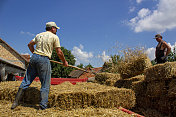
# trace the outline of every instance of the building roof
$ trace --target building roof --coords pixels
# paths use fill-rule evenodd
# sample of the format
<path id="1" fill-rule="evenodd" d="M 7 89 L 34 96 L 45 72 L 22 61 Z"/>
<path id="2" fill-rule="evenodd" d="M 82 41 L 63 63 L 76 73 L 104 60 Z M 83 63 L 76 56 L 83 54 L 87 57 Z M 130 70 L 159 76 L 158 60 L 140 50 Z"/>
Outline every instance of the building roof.
<path id="1" fill-rule="evenodd" d="M 26 70 L 24 68 L 17 65 L 11 62 L 4 59 L 0 57 L 0 63 L 4 63 L 8 64 L 17 68 L 19 68 L 23 70 Z"/>
<path id="2" fill-rule="evenodd" d="M 88 68 L 87 71 L 88 72 L 86 72 L 79 70 L 73 70 L 69 75 L 70 77 L 75 78 L 84 78 L 95 77 L 95 74 L 101 72 L 102 67 L 97 67 L 99 68 Z"/>
<path id="3" fill-rule="evenodd" d="M 0 43 L 3 43 L 10 48 L 10 50 L 14 51 L 14 52 L 24 60 L 25 60 L 26 63 L 28 61 L 22 56 L 14 49 L 3 40 L 0 38 Z"/>
<path id="4" fill-rule="evenodd" d="M 29 55 L 25 54 L 21 54 L 21 56 L 22 56 L 27 60 L 28 64 L 30 60 L 30 55 L 28 54 Z"/>
<path id="5" fill-rule="evenodd" d="M 72 78 L 77 78 L 83 74 L 84 72 L 85 71 L 78 70 L 74 70 L 68 75 Z"/>

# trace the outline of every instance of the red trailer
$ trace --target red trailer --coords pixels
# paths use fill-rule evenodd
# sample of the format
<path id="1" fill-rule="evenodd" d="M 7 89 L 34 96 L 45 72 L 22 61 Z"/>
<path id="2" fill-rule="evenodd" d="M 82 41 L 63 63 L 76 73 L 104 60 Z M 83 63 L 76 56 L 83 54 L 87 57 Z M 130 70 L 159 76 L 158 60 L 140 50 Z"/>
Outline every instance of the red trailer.
<path id="1" fill-rule="evenodd" d="M 71 78 L 51 78 L 51 85 L 57 85 L 62 83 L 66 81 L 68 81 L 74 85 L 77 83 L 75 82 L 87 82 L 88 78 L 81 79 Z M 24 77 L 16 76 L 15 75 L 15 79 L 18 81 L 22 81 Z M 36 81 L 40 81 L 38 77 L 37 77 L 33 80 Z"/>

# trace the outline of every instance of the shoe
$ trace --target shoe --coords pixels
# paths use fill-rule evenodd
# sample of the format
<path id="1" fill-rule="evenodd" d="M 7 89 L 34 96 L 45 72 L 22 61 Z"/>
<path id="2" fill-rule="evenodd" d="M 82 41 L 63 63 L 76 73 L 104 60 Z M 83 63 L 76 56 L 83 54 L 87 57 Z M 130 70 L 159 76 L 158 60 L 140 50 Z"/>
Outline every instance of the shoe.
<path id="1" fill-rule="evenodd" d="M 47 108 L 42 108 L 40 105 L 39 110 L 45 110 Z"/>
<path id="2" fill-rule="evenodd" d="M 11 109 L 15 109 L 19 104 L 19 102 L 21 99 L 23 95 L 24 91 L 24 89 L 20 88 L 19 89 L 15 98 L 15 100 L 11 107 Z"/>

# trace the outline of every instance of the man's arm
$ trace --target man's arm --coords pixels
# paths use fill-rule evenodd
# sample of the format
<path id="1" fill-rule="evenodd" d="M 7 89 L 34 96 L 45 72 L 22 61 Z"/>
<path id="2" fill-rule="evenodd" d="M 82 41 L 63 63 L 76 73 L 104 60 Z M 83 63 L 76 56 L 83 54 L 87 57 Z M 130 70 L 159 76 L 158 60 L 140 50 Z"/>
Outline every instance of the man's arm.
<path id="1" fill-rule="evenodd" d="M 165 42 L 164 41 L 165 48 L 167 48 L 166 56 L 168 56 L 171 51 L 171 47 Z"/>
<path id="2" fill-rule="evenodd" d="M 28 45 L 28 47 L 32 53 L 34 52 L 34 48 L 35 42 L 32 40 L 31 40 Z"/>
<path id="3" fill-rule="evenodd" d="M 60 47 L 59 47 L 55 48 L 55 49 L 58 56 L 62 61 L 64 66 L 68 67 L 66 66 L 68 66 L 68 62 L 66 61 L 63 53 Z"/>

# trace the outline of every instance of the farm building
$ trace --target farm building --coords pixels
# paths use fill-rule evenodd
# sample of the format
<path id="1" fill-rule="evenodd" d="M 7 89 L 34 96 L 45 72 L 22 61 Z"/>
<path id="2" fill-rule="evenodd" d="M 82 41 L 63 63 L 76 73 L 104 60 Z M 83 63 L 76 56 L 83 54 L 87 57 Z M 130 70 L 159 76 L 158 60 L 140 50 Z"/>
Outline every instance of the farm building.
<path id="1" fill-rule="evenodd" d="M 28 61 L 21 55 L 16 51 L 9 45 L 3 40 L 0 37 L 0 54 L 1 52 L 0 57 L 0 81 L 11 80 L 13 79 L 13 75 L 15 75 L 24 76 L 26 68 L 27 68 Z"/>
<path id="2" fill-rule="evenodd" d="M 96 68 L 87 68 L 87 70 L 86 71 L 88 72 L 83 71 L 79 70 L 73 70 L 69 75 L 69 77 L 74 78 L 86 78 L 95 77 L 96 72 L 97 73 L 100 73 L 102 68 L 103 67 L 100 67 Z"/>

